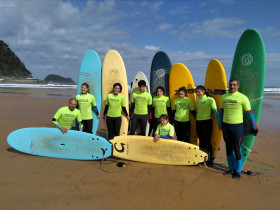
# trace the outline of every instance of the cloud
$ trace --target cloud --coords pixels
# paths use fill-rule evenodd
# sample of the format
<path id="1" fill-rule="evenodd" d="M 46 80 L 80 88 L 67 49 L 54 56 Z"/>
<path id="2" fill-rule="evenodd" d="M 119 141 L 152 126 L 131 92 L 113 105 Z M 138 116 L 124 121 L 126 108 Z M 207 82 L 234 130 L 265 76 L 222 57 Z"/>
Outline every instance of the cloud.
<path id="1" fill-rule="evenodd" d="M 172 24 L 164 23 L 162 24 L 160 24 L 157 29 L 156 31 L 163 32 L 171 30 L 173 27 L 173 25 Z"/>
<path id="2" fill-rule="evenodd" d="M 147 50 L 158 51 L 160 48 L 161 47 L 155 46 L 145 46 L 146 51 Z"/>

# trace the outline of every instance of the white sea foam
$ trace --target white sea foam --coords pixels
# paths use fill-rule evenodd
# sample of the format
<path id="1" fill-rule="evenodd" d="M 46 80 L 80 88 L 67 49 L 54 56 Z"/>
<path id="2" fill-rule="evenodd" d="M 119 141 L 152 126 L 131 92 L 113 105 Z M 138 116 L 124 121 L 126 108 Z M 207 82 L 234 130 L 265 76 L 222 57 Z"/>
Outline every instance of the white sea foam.
<path id="1" fill-rule="evenodd" d="M 55 84 L 0 84 L 0 87 L 9 88 L 16 88 L 39 89 L 70 89 L 77 89 L 77 85 L 71 85 Z"/>

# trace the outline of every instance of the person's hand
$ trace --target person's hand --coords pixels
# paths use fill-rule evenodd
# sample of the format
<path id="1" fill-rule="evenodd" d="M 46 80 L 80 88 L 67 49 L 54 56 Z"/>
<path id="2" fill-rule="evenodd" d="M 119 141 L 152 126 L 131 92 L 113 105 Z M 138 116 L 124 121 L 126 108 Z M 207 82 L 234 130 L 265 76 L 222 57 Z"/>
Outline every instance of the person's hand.
<path id="1" fill-rule="evenodd" d="M 258 129 L 253 129 L 249 132 L 252 134 L 256 136 L 257 136 L 258 132 Z"/>
<path id="2" fill-rule="evenodd" d="M 100 119 L 100 115 L 97 115 L 97 119 Z"/>
<path id="3" fill-rule="evenodd" d="M 66 128 L 61 128 L 61 130 L 63 133 L 67 133 L 68 131 L 68 129 Z"/>
<path id="4" fill-rule="evenodd" d="M 154 141 L 159 141 L 160 135 L 156 134 L 154 138 L 156 140 Z"/>
<path id="5" fill-rule="evenodd" d="M 127 116 L 127 120 L 129 121 L 130 120 L 130 116 Z"/>

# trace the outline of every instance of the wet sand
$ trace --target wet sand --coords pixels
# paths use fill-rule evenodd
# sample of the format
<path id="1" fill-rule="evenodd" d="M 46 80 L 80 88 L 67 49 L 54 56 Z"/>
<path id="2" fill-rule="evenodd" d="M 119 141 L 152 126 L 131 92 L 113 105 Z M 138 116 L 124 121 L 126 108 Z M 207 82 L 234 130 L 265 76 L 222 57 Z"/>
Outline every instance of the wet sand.
<path id="1" fill-rule="evenodd" d="M 116 166 L 114 160 L 110 158 L 100 165 L 100 161 L 79 161 L 40 157 L 20 153 L 10 148 L 6 141 L 8 134 L 17 129 L 27 127 L 53 127 L 51 120 L 57 109 L 68 104 L 68 98 L 55 95 L 48 95 L 45 90 L 38 91 L 22 90 L 18 91 L 12 89 L 8 91 L 0 89 L 1 106 L 0 137 L 0 209 L 144 209 L 279 209 L 280 202 L 279 198 L 280 192 L 280 176 L 264 174 L 256 175 L 243 175 L 241 180 L 235 180 L 228 176 L 221 175 L 223 171 L 227 169 L 224 144 L 222 139 L 221 150 L 214 161 L 218 162 L 210 171 L 202 165 L 196 166 L 170 166 L 144 163 L 122 160 L 128 166 L 121 168 Z M 252 152 L 244 168 L 256 171 L 275 173 L 280 173 L 279 143 L 280 131 L 279 127 L 280 109 L 280 101 L 272 97 L 265 98 L 259 127 L 260 131 L 255 141 Z M 271 168 L 256 162 L 266 163 L 276 168 L 270 171 L 250 166 Z M 104 124 L 100 121 L 98 135 L 104 136 Z M 75 95 L 75 91 L 70 91 L 70 95 Z M 56 90 L 54 94 L 63 94 Z"/>

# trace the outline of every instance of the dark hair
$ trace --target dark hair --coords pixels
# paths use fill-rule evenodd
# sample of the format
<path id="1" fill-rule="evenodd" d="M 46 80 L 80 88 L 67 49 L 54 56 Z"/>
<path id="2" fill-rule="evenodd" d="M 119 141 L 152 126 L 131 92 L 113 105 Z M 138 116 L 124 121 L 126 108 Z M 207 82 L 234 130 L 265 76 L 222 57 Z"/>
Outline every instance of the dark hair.
<path id="1" fill-rule="evenodd" d="M 169 121 L 169 119 L 168 115 L 164 114 L 162 114 L 159 119 L 163 118 L 164 119 Z"/>
<path id="2" fill-rule="evenodd" d="M 209 94 L 205 88 L 204 86 L 200 85 L 196 87 L 196 90 L 199 90 L 204 91 L 206 96 L 209 96 Z"/>
<path id="3" fill-rule="evenodd" d="M 182 91 L 186 94 L 184 95 L 187 95 L 187 89 L 183 86 L 184 87 L 180 87 L 177 92 L 179 94 L 180 91 Z"/>
<path id="4" fill-rule="evenodd" d="M 117 86 L 121 87 L 120 88 L 120 94 L 122 91 L 122 85 L 120 83 L 116 83 L 113 85 L 113 89 Z"/>
<path id="5" fill-rule="evenodd" d="M 138 87 L 145 86 L 146 86 L 146 82 L 144 80 L 140 80 L 138 83 Z"/>
<path id="6" fill-rule="evenodd" d="M 86 92 L 90 93 L 90 89 L 88 83 L 84 83 L 80 86 L 82 87 L 83 86 L 87 86 L 85 87 L 89 90 Z"/>
<path id="7" fill-rule="evenodd" d="M 240 84 L 239 79 L 235 78 L 231 78 L 229 81 L 229 83 L 233 81 L 236 81 L 239 86 Z"/>
<path id="8" fill-rule="evenodd" d="M 165 93 L 165 89 L 161 86 L 158 86 L 156 89 L 156 94 L 159 89 L 164 92 L 162 93 L 164 94 Z"/>

